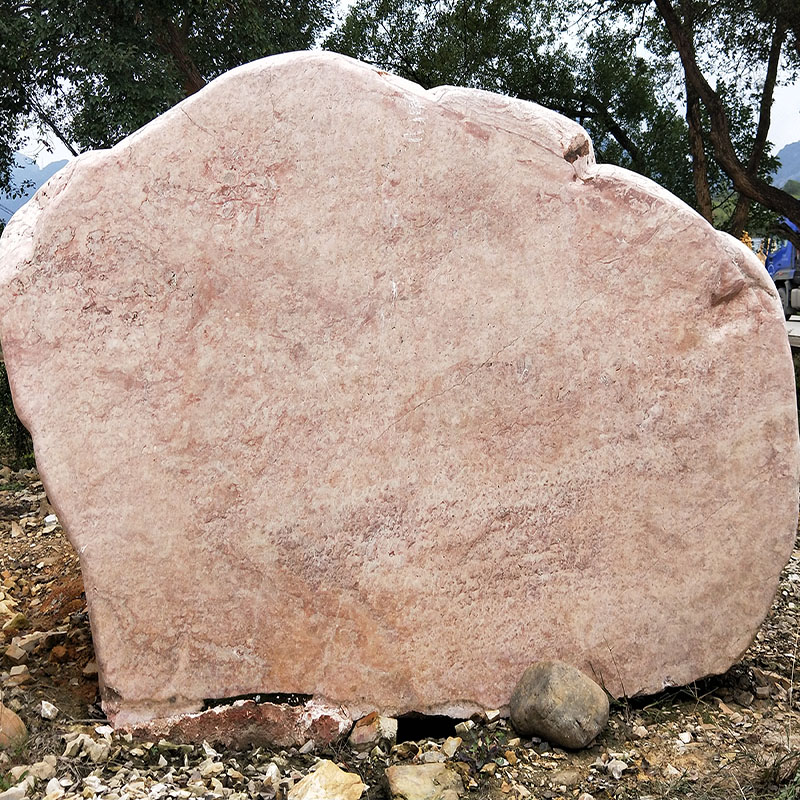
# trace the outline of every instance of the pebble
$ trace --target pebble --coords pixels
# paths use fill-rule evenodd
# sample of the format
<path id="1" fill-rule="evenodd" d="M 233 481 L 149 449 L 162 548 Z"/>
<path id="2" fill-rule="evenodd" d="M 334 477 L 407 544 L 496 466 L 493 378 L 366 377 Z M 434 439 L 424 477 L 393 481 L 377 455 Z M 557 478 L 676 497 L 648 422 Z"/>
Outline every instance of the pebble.
<path id="1" fill-rule="evenodd" d="M 442 745 L 442 752 L 449 758 L 453 757 L 461 745 L 463 741 L 460 737 L 448 737 Z"/>
<path id="2" fill-rule="evenodd" d="M 560 786 L 564 786 L 568 788 L 574 786 L 580 782 L 581 776 L 579 771 L 575 770 L 562 770 L 551 773 L 550 777 L 550 781 L 553 785 Z"/>
<path id="3" fill-rule="evenodd" d="M 0 793 L 0 800 L 22 800 L 27 796 L 28 785 L 26 784 L 14 786 Z"/>
<path id="4" fill-rule="evenodd" d="M 270 786 L 276 791 L 277 791 L 280 784 L 282 775 L 280 769 L 276 763 L 270 762 L 265 771 L 264 782 Z"/>
<path id="5" fill-rule="evenodd" d="M 331 761 L 322 759 L 316 766 L 313 771 L 304 777 L 289 790 L 286 800 L 359 800 L 367 787 L 361 781 L 358 775 L 344 771 Z"/>
<path id="6" fill-rule="evenodd" d="M 48 754 L 40 761 L 33 764 L 26 768 L 29 774 L 38 780 L 48 780 L 54 778 L 56 774 L 57 758 L 54 754 Z"/>
<path id="7" fill-rule="evenodd" d="M 460 775 L 452 769 L 442 764 L 421 764 L 419 765 L 396 765 L 388 768 L 385 773 L 389 788 L 392 800 L 456 800 L 465 791 Z"/>
<path id="8" fill-rule="evenodd" d="M 563 662 L 535 662 L 525 671 L 513 692 L 509 705 L 512 725 L 520 735 L 536 735 L 554 744 L 571 749 L 580 749 L 589 745 L 607 725 L 609 714 L 609 704 L 607 695 L 593 680 L 576 668 Z"/>
<path id="9" fill-rule="evenodd" d="M 59 709 L 53 704 L 45 700 L 41 700 L 40 715 L 43 719 L 52 720 L 56 719 L 59 713 Z"/>
<path id="10" fill-rule="evenodd" d="M 49 659 L 53 662 L 60 663 L 66 660 L 67 656 L 67 648 L 63 645 L 56 645 L 51 649 Z"/>
<path id="11" fill-rule="evenodd" d="M 367 751 L 376 745 L 382 743 L 388 746 L 392 745 L 396 740 L 397 736 L 398 723 L 396 719 L 380 715 L 376 712 L 372 712 L 355 723 L 348 739 L 350 746 L 359 751 Z"/>
<path id="12" fill-rule="evenodd" d="M 754 696 L 751 692 L 747 691 L 736 691 L 733 696 L 736 703 L 740 705 L 748 708 L 752 705 L 754 700 Z"/>
<path id="13" fill-rule="evenodd" d="M 616 780 L 620 780 L 624 772 L 629 766 L 627 763 L 618 759 L 611 759 L 606 765 L 606 771 Z"/>
<path id="14" fill-rule="evenodd" d="M 52 778 L 47 784 L 45 790 L 46 794 L 45 795 L 44 800 L 59 800 L 65 795 L 65 790 L 56 778 Z"/>
<path id="15" fill-rule="evenodd" d="M 437 750 L 427 750 L 419 756 L 419 762 L 426 764 L 442 763 L 447 760 L 447 756 L 443 753 Z"/>
<path id="16" fill-rule="evenodd" d="M 28 623 L 27 617 L 21 612 L 17 612 L 3 625 L 2 630 L 8 632 L 15 632 L 24 628 L 27 627 Z"/>
<path id="17" fill-rule="evenodd" d="M 20 686 L 31 681 L 32 679 L 27 666 L 28 665 L 22 664 L 11 668 L 9 677 L 5 679 L 3 683 L 4 687 L 11 687 Z"/>
<path id="18" fill-rule="evenodd" d="M 6 659 L 13 664 L 20 664 L 27 660 L 28 656 L 27 652 L 12 642 L 6 649 L 4 654 Z"/>

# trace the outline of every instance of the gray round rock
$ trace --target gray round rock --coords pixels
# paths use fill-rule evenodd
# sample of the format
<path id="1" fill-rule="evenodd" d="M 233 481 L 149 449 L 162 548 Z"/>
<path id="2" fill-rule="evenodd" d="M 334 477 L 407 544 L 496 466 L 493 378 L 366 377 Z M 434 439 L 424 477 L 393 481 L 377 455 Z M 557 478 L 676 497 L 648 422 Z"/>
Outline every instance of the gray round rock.
<path id="1" fill-rule="evenodd" d="M 572 749 L 580 749 L 591 743 L 607 724 L 609 713 L 609 704 L 607 695 L 595 682 L 578 669 L 562 662 L 536 662 L 526 670 L 516 687 L 510 701 L 510 715 L 513 726 L 522 735 L 538 736 L 554 744 Z"/>

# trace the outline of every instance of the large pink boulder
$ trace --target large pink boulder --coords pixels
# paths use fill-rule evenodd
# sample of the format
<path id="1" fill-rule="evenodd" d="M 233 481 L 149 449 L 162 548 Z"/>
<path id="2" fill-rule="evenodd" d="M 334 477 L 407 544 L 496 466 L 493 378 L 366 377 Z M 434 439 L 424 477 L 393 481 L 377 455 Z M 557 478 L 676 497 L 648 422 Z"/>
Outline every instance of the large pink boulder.
<path id="1" fill-rule="evenodd" d="M 353 718 L 366 711 L 468 714 L 476 709 L 504 707 L 528 663 L 559 659 L 580 668 L 615 695 L 646 693 L 724 670 L 742 655 L 767 611 L 796 529 L 799 461 L 792 363 L 777 294 L 758 259 L 661 188 L 623 169 L 595 165 L 591 145 L 580 126 L 538 106 L 478 91 L 445 87 L 429 91 L 338 55 L 305 52 L 266 59 L 230 72 L 108 151 L 87 153 L 59 173 L 10 223 L 0 246 L 0 332 L 18 411 L 31 431 L 47 492 L 81 558 L 106 712 L 120 725 L 198 711 L 206 700 L 263 692 L 303 693 L 348 709 Z"/>

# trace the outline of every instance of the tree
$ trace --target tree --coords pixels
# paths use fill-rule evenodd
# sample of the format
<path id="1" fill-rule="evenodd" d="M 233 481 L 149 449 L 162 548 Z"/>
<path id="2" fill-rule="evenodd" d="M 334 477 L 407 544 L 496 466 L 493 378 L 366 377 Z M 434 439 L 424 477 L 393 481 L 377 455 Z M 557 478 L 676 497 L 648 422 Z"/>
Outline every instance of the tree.
<path id="1" fill-rule="evenodd" d="M 485 89 L 536 102 L 580 121 L 591 133 L 599 159 L 628 166 L 655 179 L 688 200 L 692 197 L 688 162 L 681 159 L 685 126 L 668 97 L 661 90 L 662 78 L 635 50 L 635 38 L 623 27 L 602 21 L 592 27 L 577 49 L 565 48 L 562 32 L 571 20 L 569 10 L 559 3 L 524 0 L 360 0 L 351 8 L 342 25 L 326 40 L 325 46 L 401 75 L 428 88 L 446 83 Z"/>
<path id="2" fill-rule="evenodd" d="M 738 237 L 754 211 L 753 202 L 800 225 L 800 201 L 770 184 L 768 177 L 775 164 L 769 157 L 768 134 L 775 86 L 781 66 L 796 73 L 800 65 L 800 7 L 795 0 L 606 0 L 600 4 L 609 12 L 647 19 L 650 36 L 648 45 L 664 59 L 676 55 L 682 72 L 697 208 L 711 220 L 711 199 L 708 176 L 710 160 L 714 160 L 729 179 L 736 197 L 725 226 Z M 763 223 L 766 218 L 762 209 L 755 209 Z"/>
<path id="3" fill-rule="evenodd" d="M 479 87 L 537 102 L 580 121 L 591 133 L 599 159 L 625 166 L 651 177 L 694 206 L 709 220 L 739 235 L 743 226 L 766 228 L 778 214 L 793 218 L 795 200 L 767 183 L 775 165 L 767 138 L 772 98 L 780 68 L 798 67 L 797 0 L 585 0 L 578 2 L 523 0 L 359 0 L 350 10 L 342 26 L 329 37 L 326 46 L 388 69 L 428 87 L 446 82 Z M 682 92 L 686 100 L 685 112 L 679 115 L 675 99 Z M 717 77 L 713 90 L 703 74 Z"/>
<path id="4" fill-rule="evenodd" d="M 4 361 L 0 360 L 0 451 L 3 455 L 4 461 L 9 460 L 16 468 L 24 465 L 30 466 L 30 456 L 33 452 L 33 447 L 30 435 L 17 417 L 14 409 Z"/>
<path id="5" fill-rule="evenodd" d="M 228 69 L 263 56 L 311 47 L 331 21 L 334 0 L 85 0 L 77 4 L 66 0 L 0 0 L 0 188 L 8 188 L 14 150 L 20 146 L 22 133 L 31 124 L 63 141 L 74 153 L 87 148 L 108 147 Z"/>

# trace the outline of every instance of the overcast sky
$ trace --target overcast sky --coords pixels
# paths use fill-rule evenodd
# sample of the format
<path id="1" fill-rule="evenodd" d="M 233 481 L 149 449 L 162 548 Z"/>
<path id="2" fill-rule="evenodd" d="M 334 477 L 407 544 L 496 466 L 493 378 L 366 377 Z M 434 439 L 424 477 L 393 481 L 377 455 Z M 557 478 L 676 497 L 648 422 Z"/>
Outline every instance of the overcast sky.
<path id="1" fill-rule="evenodd" d="M 776 152 L 786 145 L 800 140 L 800 80 L 793 85 L 776 88 L 772 116 L 772 124 L 770 130 L 770 138 L 774 145 Z"/>

